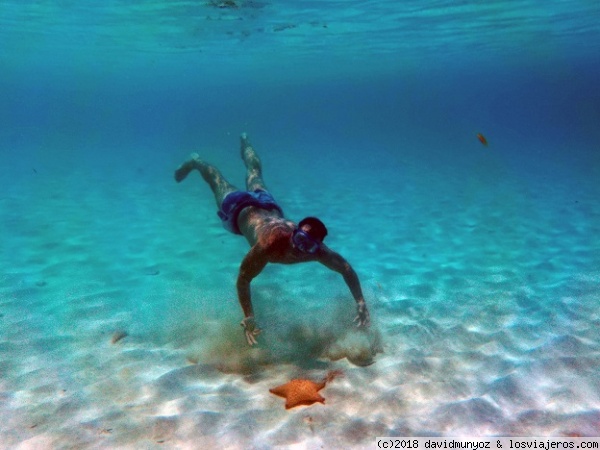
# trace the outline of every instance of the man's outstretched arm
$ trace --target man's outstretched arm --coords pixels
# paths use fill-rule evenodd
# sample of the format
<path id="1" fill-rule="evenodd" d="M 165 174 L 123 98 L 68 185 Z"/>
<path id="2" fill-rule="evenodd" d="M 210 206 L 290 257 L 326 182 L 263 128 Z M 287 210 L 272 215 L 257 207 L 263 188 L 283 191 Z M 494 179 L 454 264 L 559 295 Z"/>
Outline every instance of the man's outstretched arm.
<path id="1" fill-rule="evenodd" d="M 357 304 L 357 316 L 354 320 L 359 327 L 370 326 L 370 315 L 367 308 L 357 274 L 351 266 L 342 256 L 326 247 L 324 245 L 321 250 L 322 251 L 318 261 L 330 269 L 341 274 Z"/>
<path id="2" fill-rule="evenodd" d="M 244 314 L 244 318 L 241 323 L 245 333 L 248 344 L 252 346 L 257 343 L 255 336 L 259 335 L 260 329 L 256 326 L 251 299 L 250 283 L 264 268 L 268 262 L 263 253 L 255 244 L 242 261 L 237 281 L 237 288 L 238 298 Z"/>

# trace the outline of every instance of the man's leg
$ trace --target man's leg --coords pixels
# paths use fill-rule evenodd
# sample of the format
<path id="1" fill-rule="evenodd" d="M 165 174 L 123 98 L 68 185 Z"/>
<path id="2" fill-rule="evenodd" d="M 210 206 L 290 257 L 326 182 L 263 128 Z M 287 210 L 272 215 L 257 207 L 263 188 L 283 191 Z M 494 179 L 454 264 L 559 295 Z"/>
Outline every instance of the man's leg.
<path id="1" fill-rule="evenodd" d="M 197 153 L 192 153 L 189 160 L 185 161 L 175 172 L 175 179 L 178 183 L 185 179 L 192 170 L 198 170 L 202 176 L 204 180 L 208 183 L 212 190 L 217 204 L 217 208 L 220 208 L 224 197 L 225 197 L 228 193 L 239 190 L 227 181 L 216 167 L 202 161 Z"/>
<path id="2" fill-rule="evenodd" d="M 241 133 L 241 156 L 246 166 L 247 170 L 246 186 L 248 191 L 253 191 L 259 189 L 266 190 L 264 182 L 262 178 L 262 168 L 260 159 L 250 143 L 246 134 L 247 133 Z"/>

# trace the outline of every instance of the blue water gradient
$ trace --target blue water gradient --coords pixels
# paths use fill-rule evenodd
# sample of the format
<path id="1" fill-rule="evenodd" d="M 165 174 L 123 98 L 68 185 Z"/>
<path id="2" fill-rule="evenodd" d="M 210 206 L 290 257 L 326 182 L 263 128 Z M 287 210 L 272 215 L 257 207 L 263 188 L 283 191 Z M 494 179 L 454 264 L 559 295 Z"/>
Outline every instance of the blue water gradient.
<path id="1" fill-rule="evenodd" d="M 168 351 L 201 347 L 199 361 L 232 351 L 213 343 L 223 329 L 225 344 L 237 332 L 240 316 L 233 283 L 247 244 L 221 230 L 210 193 L 196 175 L 177 186 L 172 172 L 192 150 L 219 167 L 232 182 L 243 187 L 244 174 L 238 147 L 239 132 L 247 131 L 263 160 L 267 185 L 293 221 L 315 213 L 329 226 L 328 243 L 353 263 L 387 351 L 369 369 L 348 366 L 349 384 L 366 386 L 371 403 L 390 407 L 375 414 L 359 401 L 368 438 L 382 434 L 526 434 L 594 433 L 600 408 L 599 336 L 600 218 L 600 3 L 586 0 L 453 2 L 447 1 L 153 1 L 23 2 L 14 0 L 0 3 L 0 176 L 4 190 L 0 202 L 0 306 L 2 367 L 8 381 L 1 390 L 9 419 L 2 435 L 14 446 L 41 420 L 19 421 L 45 414 L 44 404 L 21 406 L 43 367 L 60 360 L 51 378 L 53 385 L 71 382 L 78 401 L 73 410 L 93 410 L 99 397 L 88 391 L 110 364 L 84 351 L 114 329 L 125 328 L 131 336 L 123 341 L 145 366 L 132 372 L 165 375 L 160 388 L 191 399 L 171 365 L 183 364 L 183 356 Z M 338 276 L 309 265 L 291 268 L 269 267 L 254 283 L 256 308 L 274 364 L 320 367 L 309 349 L 296 356 L 297 347 L 311 342 L 301 330 L 305 322 L 313 322 L 317 334 L 352 318 L 353 302 Z M 244 435 L 244 425 L 223 419 L 245 447 L 289 444 L 292 440 Z M 334 446 L 363 445 L 361 438 L 328 442 L 341 436 L 333 425 L 319 437 Z M 251 383 L 267 381 L 251 379 L 237 395 L 248 409 Z M 152 351 L 166 356 L 150 370 Z M 64 428 L 63 437 L 82 427 Z M 144 418 L 159 414 L 149 406 Z M 97 434 L 81 445 L 96 443 Z"/>

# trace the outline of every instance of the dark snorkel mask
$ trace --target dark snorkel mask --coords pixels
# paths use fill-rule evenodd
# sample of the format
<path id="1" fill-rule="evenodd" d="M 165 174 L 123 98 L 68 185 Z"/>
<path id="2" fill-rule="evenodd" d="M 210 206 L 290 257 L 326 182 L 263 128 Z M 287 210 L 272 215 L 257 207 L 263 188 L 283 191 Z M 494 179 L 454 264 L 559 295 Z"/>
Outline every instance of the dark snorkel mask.
<path id="1" fill-rule="evenodd" d="M 292 241 L 295 247 L 299 249 L 303 253 L 314 255 L 320 250 L 321 242 L 313 237 L 308 233 L 298 228 L 296 228 L 293 233 L 292 237 Z"/>

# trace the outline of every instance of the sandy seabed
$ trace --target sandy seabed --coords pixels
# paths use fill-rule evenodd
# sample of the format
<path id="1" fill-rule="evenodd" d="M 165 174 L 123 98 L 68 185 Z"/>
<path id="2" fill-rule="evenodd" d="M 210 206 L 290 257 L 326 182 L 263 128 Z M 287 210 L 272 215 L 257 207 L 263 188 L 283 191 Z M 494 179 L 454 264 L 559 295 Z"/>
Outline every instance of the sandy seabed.
<path id="1" fill-rule="evenodd" d="M 600 266 L 599 262 L 600 210 L 596 187 L 590 184 L 573 196 L 554 185 L 519 184 L 509 178 L 491 188 L 481 179 L 445 179 L 406 163 L 401 183 L 388 176 L 370 190 L 345 188 L 342 202 L 334 186 L 353 186 L 342 174 L 314 199 L 298 188 L 273 193 L 296 220 L 306 210 L 330 220 L 329 245 L 347 258 L 359 273 L 374 322 L 368 333 L 352 329 L 353 302 L 340 277 L 319 266 L 268 267 L 253 284 L 256 316 L 263 329 L 259 348 L 247 348 L 238 324 L 241 317 L 234 290 L 237 268 L 247 249 L 245 242 L 226 233 L 218 223 L 208 190 L 197 181 L 176 185 L 165 171 L 165 182 L 152 183 L 142 174 L 125 184 L 70 178 L 46 178 L 40 169 L 27 180 L 12 185 L 1 201 L 3 246 L 0 288 L 0 447 L 15 449 L 78 448 L 358 448 L 374 446 L 376 436 L 531 436 L 600 435 Z M 325 403 L 285 410 L 284 400 L 269 393 L 269 389 L 298 377 L 319 380 L 331 369 L 344 373 L 321 390 Z"/>

